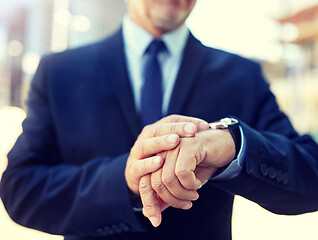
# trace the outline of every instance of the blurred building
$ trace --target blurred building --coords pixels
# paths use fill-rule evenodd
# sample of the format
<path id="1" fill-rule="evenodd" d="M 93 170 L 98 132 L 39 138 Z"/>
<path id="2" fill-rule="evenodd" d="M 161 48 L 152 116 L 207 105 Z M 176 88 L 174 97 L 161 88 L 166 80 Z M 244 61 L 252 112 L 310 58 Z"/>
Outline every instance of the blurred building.
<path id="1" fill-rule="evenodd" d="M 74 18 L 69 34 L 69 46 L 76 46 L 86 44 L 103 38 L 116 30 L 121 22 L 124 14 L 126 10 L 126 3 L 122 0 L 107 0 L 109 1 L 101 0 L 88 1 L 86 0 L 70 0 L 70 5 L 69 9 L 70 13 L 74 16 Z"/>
<path id="2" fill-rule="evenodd" d="M 302 131 L 318 132 L 318 43 L 318 5 L 307 8 L 286 16 L 282 17 L 278 19 L 281 25 L 281 42 L 283 45 L 283 54 L 281 63 L 274 65 L 270 67 L 275 80 L 272 85 L 273 90 L 278 97 L 278 101 L 283 110 L 287 111 L 295 125 Z"/>
<path id="3" fill-rule="evenodd" d="M 43 1 L 37 0 L 30 6 L 22 4 L 14 8 L 10 8 L 6 11 L 0 12 L 1 26 L 5 30 L 1 40 L 2 42 L 0 50 L 4 53 L 2 57 L 2 61 L 0 65 L 0 70 L 3 74 L 0 80 L 1 87 L 0 104 L 9 104 L 15 106 L 21 107 L 24 100 L 23 94 L 22 93 L 24 89 L 24 77 L 35 70 L 40 54 L 50 51 L 51 42 L 52 20 L 53 10 L 52 12 L 53 1 Z"/>
<path id="4" fill-rule="evenodd" d="M 315 74 L 318 70 L 318 5 L 300 11 L 292 15 L 279 19 L 279 21 L 283 27 L 289 28 L 287 27 L 293 25 L 296 27 L 297 34 L 294 38 L 290 39 L 282 39 L 282 43 L 290 43 L 299 45 L 304 51 L 306 56 L 306 60 L 310 71 Z"/>
<path id="5" fill-rule="evenodd" d="M 22 45 L 25 40 L 25 22 L 27 18 L 27 13 L 24 8 L 18 8 L 17 11 L 17 15 L 8 22 L 6 26 L 7 32 L 6 38 L 8 42 L 8 46 L 7 51 L 3 51 L 3 68 L 0 69 L 3 74 L 1 78 L 0 77 L 1 96 L 0 100 L 7 101 L 13 105 L 18 106 L 21 100 L 19 92 L 21 91 L 22 81 L 22 73 L 21 69 L 23 49 L 23 45 Z M 11 78 L 10 85 L 6 80 Z"/>
<path id="6" fill-rule="evenodd" d="M 0 105 L 11 105 L 24 107 L 24 103 L 30 83 L 42 55 L 51 52 L 63 51 L 71 47 L 75 47 L 99 40 L 105 37 L 116 29 L 121 23 L 122 17 L 125 12 L 125 2 L 116 0 L 92 0 L 88 1 L 82 0 L 34 0 L 29 2 L 24 1 L 9 8 L 0 10 Z"/>

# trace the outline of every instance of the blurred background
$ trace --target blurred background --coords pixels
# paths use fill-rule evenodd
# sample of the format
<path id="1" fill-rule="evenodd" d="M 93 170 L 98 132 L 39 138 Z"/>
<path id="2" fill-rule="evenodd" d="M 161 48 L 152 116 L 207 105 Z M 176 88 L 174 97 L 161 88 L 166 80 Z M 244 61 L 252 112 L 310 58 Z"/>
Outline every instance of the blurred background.
<path id="1" fill-rule="evenodd" d="M 318 0 L 199 0 L 187 23 L 194 35 L 207 45 L 233 52 L 258 61 L 262 64 L 265 76 L 270 83 L 281 109 L 287 113 L 297 130 L 301 133 L 308 132 L 318 141 Z M 0 177 L 7 164 L 6 155 L 21 131 L 21 122 L 25 117 L 27 92 L 42 55 L 65 50 L 103 39 L 121 24 L 122 17 L 126 12 L 124 0 L 0 0 Z M 237 197 L 235 201 L 233 220 L 233 240 L 265 239 L 279 240 L 318 239 L 318 230 L 316 226 L 318 219 L 318 212 L 296 216 L 280 216 L 272 214 L 244 199 Z M 62 237 L 50 235 L 27 229 L 14 224 L 7 215 L 0 201 L 0 240 L 29 240 L 62 239 Z"/>

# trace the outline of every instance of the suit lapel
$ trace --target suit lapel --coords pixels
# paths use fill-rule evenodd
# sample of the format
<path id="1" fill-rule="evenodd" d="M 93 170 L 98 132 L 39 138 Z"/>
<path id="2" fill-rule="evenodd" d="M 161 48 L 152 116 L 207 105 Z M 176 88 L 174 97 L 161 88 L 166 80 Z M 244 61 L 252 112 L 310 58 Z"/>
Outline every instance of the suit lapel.
<path id="1" fill-rule="evenodd" d="M 189 97 L 191 93 L 191 89 L 195 82 L 196 77 L 204 60 L 205 53 L 204 48 L 198 40 L 194 38 L 190 33 L 189 38 L 184 51 L 184 55 L 178 75 L 176 81 L 172 94 L 168 110 L 168 115 L 175 114 L 183 114 L 183 108 L 187 102 L 187 97 Z"/>
<path id="2" fill-rule="evenodd" d="M 117 99 L 120 105 L 122 111 L 133 136 L 136 140 L 141 130 L 141 123 L 135 107 L 133 95 L 130 81 L 129 81 L 125 56 L 124 51 L 123 39 L 122 34 L 122 29 L 106 40 L 104 49 L 101 54 L 105 55 L 104 60 L 104 66 L 106 73 L 107 77 L 113 88 Z"/>

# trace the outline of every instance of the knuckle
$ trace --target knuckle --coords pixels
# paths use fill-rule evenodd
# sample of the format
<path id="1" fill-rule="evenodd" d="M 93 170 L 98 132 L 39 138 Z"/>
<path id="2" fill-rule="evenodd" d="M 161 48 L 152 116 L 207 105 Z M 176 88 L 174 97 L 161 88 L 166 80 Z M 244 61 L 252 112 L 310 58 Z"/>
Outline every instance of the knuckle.
<path id="1" fill-rule="evenodd" d="M 168 204 L 173 207 L 176 208 L 182 208 L 184 205 L 183 201 L 179 200 L 175 199 L 177 200 L 171 200 Z"/>
<path id="2" fill-rule="evenodd" d="M 159 130 L 159 126 L 155 126 L 153 127 L 152 127 L 151 131 L 151 135 L 154 137 L 158 136 L 160 132 Z"/>
<path id="3" fill-rule="evenodd" d="M 166 142 L 165 137 L 158 137 L 153 139 L 154 141 L 154 145 L 161 149 L 162 148 L 166 145 Z"/>
<path id="4" fill-rule="evenodd" d="M 149 190 L 148 189 L 147 190 L 148 186 L 144 184 L 141 182 L 140 181 L 139 188 L 140 193 L 145 193 Z"/>
<path id="5" fill-rule="evenodd" d="M 168 186 L 172 186 L 175 181 L 175 178 L 171 176 L 165 176 L 167 177 L 163 177 L 162 181 L 164 185 Z"/>
<path id="6" fill-rule="evenodd" d="M 154 205 L 150 203 L 143 203 L 143 210 L 147 215 L 148 217 L 152 215 L 153 215 L 153 213 Z"/>
<path id="7" fill-rule="evenodd" d="M 190 155 L 189 153 L 189 159 L 190 159 L 196 164 L 198 163 L 198 159 L 199 159 L 196 152 L 194 153 L 193 151 Z M 191 142 L 187 141 L 189 142 L 186 142 L 185 147 L 186 149 L 191 147 Z M 195 146 L 196 144 L 196 142 L 194 142 L 192 146 Z"/>
<path id="8" fill-rule="evenodd" d="M 174 114 L 170 116 L 170 122 L 176 122 L 178 119 L 178 115 Z"/>
<path id="9" fill-rule="evenodd" d="M 168 122 L 170 121 L 173 115 L 170 115 L 163 118 L 163 119 Z"/>
<path id="10" fill-rule="evenodd" d="M 140 155 L 144 156 L 145 154 L 145 145 L 144 141 L 140 141 L 140 143 L 138 145 L 139 155 Z"/>
<path id="11" fill-rule="evenodd" d="M 178 125 L 176 124 L 172 124 L 170 127 L 170 132 L 173 133 L 178 133 Z"/>
<path id="12" fill-rule="evenodd" d="M 128 164 L 130 165 L 126 167 L 125 172 L 126 177 L 130 178 L 134 176 L 134 164 Z"/>
<path id="13" fill-rule="evenodd" d="M 137 138 L 137 140 L 134 144 L 132 148 L 130 150 L 130 154 L 128 158 L 128 161 L 132 161 L 132 159 L 136 154 L 136 152 L 138 148 L 137 146 L 139 145 L 139 141 Z"/>
<path id="14" fill-rule="evenodd" d="M 151 187 L 150 189 L 148 185 L 141 182 L 140 181 L 139 187 L 139 191 L 141 195 L 146 195 L 151 192 Z"/>
<path id="15" fill-rule="evenodd" d="M 127 168 L 127 172 L 129 175 L 133 175 L 133 174 L 135 171 L 135 163 L 134 162 L 128 165 L 130 166 Z"/>
<path id="16" fill-rule="evenodd" d="M 145 196 L 146 196 L 151 192 L 147 186 L 140 186 L 140 183 L 139 186 L 139 193 L 142 198 Z"/>
<path id="17" fill-rule="evenodd" d="M 164 122 L 171 123 L 175 122 L 178 115 L 174 114 L 170 115 L 164 118 Z"/>
<path id="18" fill-rule="evenodd" d="M 147 135 L 151 130 L 151 125 L 147 125 L 143 128 L 142 133 L 142 135 Z"/>
<path id="19" fill-rule="evenodd" d="M 138 139 L 145 135 L 147 126 L 145 126 L 141 131 L 138 137 Z"/>
<path id="20" fill-rule="evenodd" d="M 176 170 L 175 175 L 176 173 L 176 176 L 180 179 L 186 179 L 188 176 L 189 178 L 190 170 Z"/>
<path id="21" fill-rule="evenodd" d="M 158 180 L 153 180 L 151 183 L 153 189 L 157 192 L 162 192 L 162 191 L 164 187 L 163 183 L 160 179 Z"/>
<path id="22" fill-rule="evenodd" d="M 141 171 L 141 172 L 145 172 L 147 169 L 147 165 L 145 160 L 141 160 L 141 168 L 136 168 L 135 170 L 137 173 Z"/>

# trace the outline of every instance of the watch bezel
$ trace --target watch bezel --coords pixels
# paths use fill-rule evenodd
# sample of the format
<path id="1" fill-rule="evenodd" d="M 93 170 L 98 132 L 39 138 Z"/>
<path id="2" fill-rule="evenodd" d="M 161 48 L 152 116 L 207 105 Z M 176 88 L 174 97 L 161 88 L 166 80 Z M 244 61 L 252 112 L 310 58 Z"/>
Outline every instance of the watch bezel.
<path id="1" fill-rule="evenodd" d="M 228 118 L 223 118 L 218 121 L 210 123 L 210 125 L 209 123 L 210 129 L 227 129 L 231 126 L 237 124 L 238 124 L 238 120 L 235 120 L 237 119 L 226 117 Z"/>

